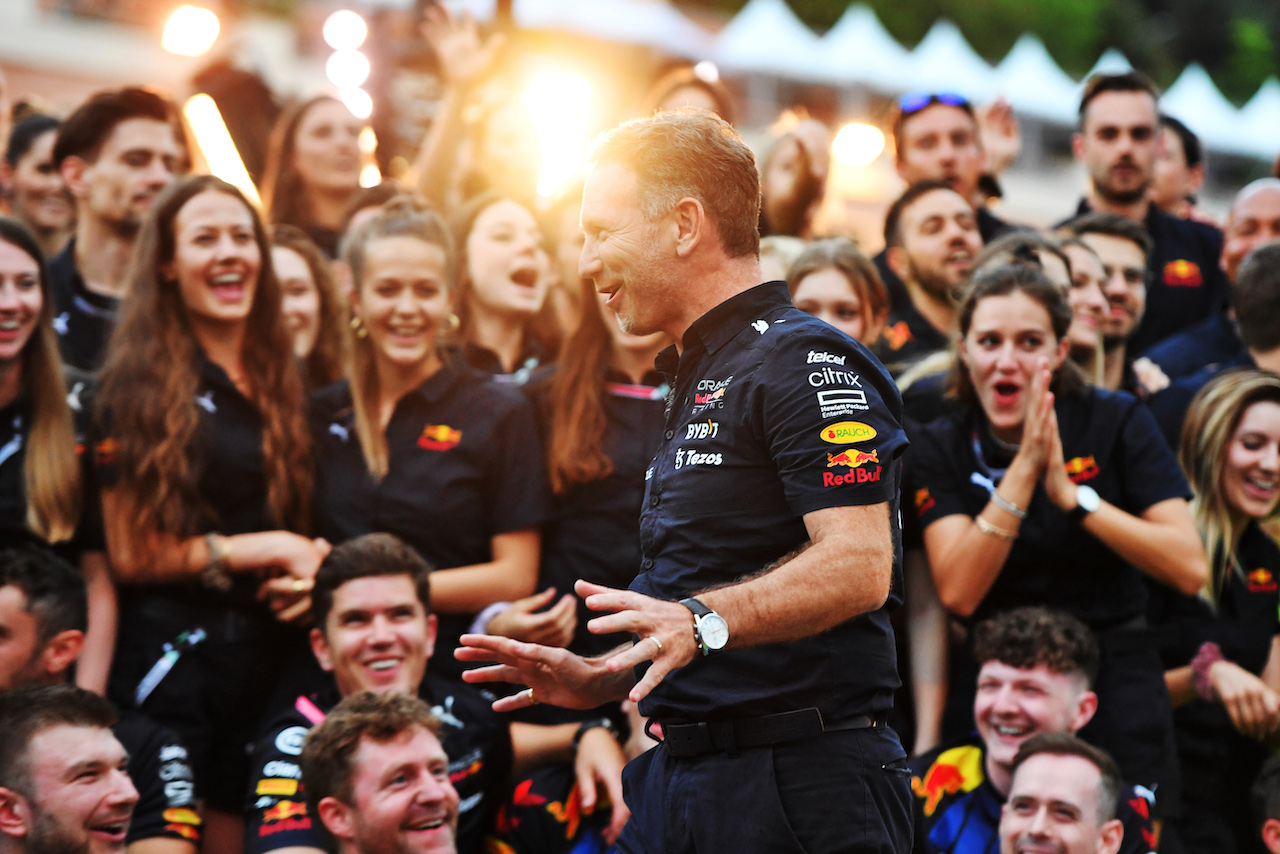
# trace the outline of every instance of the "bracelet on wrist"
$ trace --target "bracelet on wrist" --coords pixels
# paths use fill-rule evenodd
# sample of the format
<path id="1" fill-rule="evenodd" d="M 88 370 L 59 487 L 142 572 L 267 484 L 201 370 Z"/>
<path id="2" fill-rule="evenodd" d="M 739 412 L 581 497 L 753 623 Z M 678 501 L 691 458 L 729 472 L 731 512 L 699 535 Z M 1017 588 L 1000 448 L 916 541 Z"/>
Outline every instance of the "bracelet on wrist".
<path id="1" fill-rule="evenodd" d="M 976 516 L 975 521 L 980 531 L 984 534 L 998 537 L 1010 541 L 1016 540 L 1018 535 L 1017 532 L 1013 532 L 994 525 L 981 516 Z"/>
<path id="2" fill-rule="evenodd" d="M 1201 646 L 1191 663 L 1193 689 L 1200 698 L 1208 702 L 1214 702 L 1218 699 L 1210 678 L 1209 672 L 1212 665 L 1225 659 L 1218 645 L 1213 642 L 1205 642 Z"/>
<path id="3" fill-rule="evenodd" d="M 201 574 L 201 583 L 208 589 L 224 593 L 230 591 L 233 585 L 233 580 L 230 574 L 228 564 L 231 553 L 231 548 L 229 539 L 215 532 L 206 533 L 204 537 L 209 556 L 208 562 Z"/>
<path id="4" fill-rule="evenodd" d="M 994 488 L 990 493 L 990 499 L 996 506 L 1020 520 L 1026 519 L 1027 511 L 1018 507 L 1013 503 L 1003 498 Z"/>

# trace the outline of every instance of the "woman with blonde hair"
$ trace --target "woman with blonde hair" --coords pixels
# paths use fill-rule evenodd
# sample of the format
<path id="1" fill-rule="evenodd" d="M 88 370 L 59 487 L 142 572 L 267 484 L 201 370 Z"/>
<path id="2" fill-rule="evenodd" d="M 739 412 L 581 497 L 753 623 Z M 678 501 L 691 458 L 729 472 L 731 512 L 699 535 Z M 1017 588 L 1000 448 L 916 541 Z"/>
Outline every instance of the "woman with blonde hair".
<path id="1" fill-rule="evenodd" d="M 1149 614 L 1167 639 L 1163 652 L 1166 682 L 1174 710 L 1175 734 L 1184 779 L 1198 783 L 1184 790 L 1183 812 L 1171 825 L 1187 852 L 1230 852 L 1251 850 L 1257 827 L 1249 814 L 1249 786 L 1266 757 L 1280 721 L 1280 628 L 1277 618 L 1280 549 L 1260 528 L 1280 511 L 1280 376 L 1250 368 L 1225 372 L 1205 386 L 1192 403 L 1184 425 L 1179 459 L 1196 495 L 1190 505 L 1210 559 L 1211 573 L 1198 596 L 1181 596 L 1170 590 L 1154 590 Z"/>

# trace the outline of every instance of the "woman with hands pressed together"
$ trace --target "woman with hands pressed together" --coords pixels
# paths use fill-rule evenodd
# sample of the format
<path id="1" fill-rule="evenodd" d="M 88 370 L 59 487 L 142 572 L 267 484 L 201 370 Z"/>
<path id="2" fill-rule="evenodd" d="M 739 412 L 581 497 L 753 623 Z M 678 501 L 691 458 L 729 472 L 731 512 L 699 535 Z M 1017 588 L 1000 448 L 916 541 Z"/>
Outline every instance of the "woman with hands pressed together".
<path id="1" fill-rule="evenodd" d="M 111 695 L 119 704 L 138 707 L 184 739 L 206 806 L 206 845 L 219 852 L 241 850 L 240 801 L 249 760 L 244 748 L 253 740 L 268 691 L 288 662 L 287 647 L 306 643 L 300 632 L 285 623 L 306 615 L 312 579 L 329 545 L 300 533 L 309 530 L 312 469 L 303 390 L 281 314 L 281 293 L 271 265 L 269 243 L 257 213 L 235 188 L 209 175 L 176 180 L 156 202 L 143 227 L 135 253 L 129 298 L 110 345 L 97 402 L 99 438 L 96 448 L 107 547 L 120 589 L 122 631 L 111 679 Z"/>
<path id="2" fill-rule="evenodd" d="M 1113 753 L 1128 779 L 1151 788 L 1177 779 L 1171 763 L 1172 721 L 1154 642 L 1145 629 L 1146 580 L 1190 594 L 1200 589 L 1208 573 L 1203 551 L 1187 503 L 1188 489 L 1149 412 L 1131 395 L 1088 387 L 1068 355 L 1072 312 L 1066 292 L 1023 264 L 982 271 L 972 282 L 958 316 L 960 341 L 950 389 L 962 405 L 921 432 L 911 455 L 916 490 L 914 499 L 939 596 L 947 610 L 969 622 L 1008 608 L 1034 604 L 1061 609 L 1084 621 L 1099 636 L 1103 664 L 1097 683 L 1100 711 L 1084 733 Z M 974 680 L 965 663 L 952 685 L 946 729 L 954 734 L 968 728 Z"/>
<path id="3" fill-rule="evenodd" d="M 1162 628 L 1165 677 L 1173 707 L 1178 753 L 1184 779 L 1197 782 L 1185 790 L 1183 812 L 1171 825 L 1187 852 L 1229 852 L 1249 850 L 1257 828 L 1250 814 L 1249 786 L 1267 755 L 1280 721 L 1280 624 L 1277 619 L 1280 550 L 1258 525 L 1274 517 L 1280 504 L 1280 377 L 1252 369 L 1225 373 L 1204 388 L 1191 405 L 1184 426 L 1179 458 L 1195 493 L 1191 509 L 1212 560 L 1212 574 L 1198 595 L 1183 595 L 1171 590 L 1154 590 L 1149 611 L 1152 621 Z"/>

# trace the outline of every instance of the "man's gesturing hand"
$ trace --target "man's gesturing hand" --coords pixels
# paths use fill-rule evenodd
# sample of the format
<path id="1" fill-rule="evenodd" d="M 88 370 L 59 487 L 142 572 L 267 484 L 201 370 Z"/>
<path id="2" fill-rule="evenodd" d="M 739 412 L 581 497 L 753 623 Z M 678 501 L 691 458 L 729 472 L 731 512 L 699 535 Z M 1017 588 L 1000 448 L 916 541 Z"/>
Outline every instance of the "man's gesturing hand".
<path id="1" fill-rule="evenodd" d="M 594 618 L 588 624 L 589 630 L 598 635 L 624 631 L 640 636 L 634 645 L 616 651 L 604 662 L 608 670 L 615 673 L 627 670 L 646 660 L 653 662 L 644 676 L 629 692 L 628 699 L 637 703 L 651 692 L 667 674 L 689 663 L 699 653 L 694 638 L 693 612 L 681 604 L 657 599 L 631 591 L 619 590 L 579 580 L 574 588 L 591 610 L 614 612 L 606 616 Z"/>

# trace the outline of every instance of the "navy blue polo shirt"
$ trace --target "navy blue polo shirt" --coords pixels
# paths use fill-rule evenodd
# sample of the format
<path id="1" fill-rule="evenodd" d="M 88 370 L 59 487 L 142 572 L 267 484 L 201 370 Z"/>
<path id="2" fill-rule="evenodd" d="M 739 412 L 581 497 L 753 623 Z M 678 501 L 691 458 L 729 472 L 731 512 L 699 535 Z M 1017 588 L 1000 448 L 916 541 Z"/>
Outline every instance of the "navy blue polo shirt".
<path id="1" fill-rule="evenodd" d="M 552 500 L 552 515 L 543 529 L 539 588 L 555 587 L 560 595 L 573 592 L 573 583 L 580 578 L 614 588 L 627 589 L 641 567 L 639 520 L 645 489 L 645 473 L 662 439 L 668 386 L 656 371 L 649 373 L 641 384 L 632 384 L 627 377 L 606 370 L 604 402 L 605 425 L 600 448 L 612 465 L 612 471 L 597 480 L 575 484 Z M 624 634 L 596 635 L 587 630 L 587 622 L 600 614 L 587 609 L 583 600 L 578 600 L 578 625 L 570 649 L 582 655 L 600 655 L 628 640 Z M 549 442 L 551 433 L 550 383 L 541 383 L 532 389 L 544 438 Z"/>
<path id="2" fill-rule="evenodd" d="M 904 306 L 891 312 L 888 318 L 880 340 L 877 344 L 877 351 L 894 376 L 901 375 L 915 363 L 932 354 L 946 350 L 950 344 L 950 336 L 936 329 L 916 308 L 909 299 Z"/>
<path id="3" fill-rule="evenodd" d="M 822 508 L 889 503 L 894 548 L 893 591 L 886 606 L 807 639 L 701 656 L 666 677 L 641 704 L 641 714 L 667 719 L 701 720 L 769 714 L 816 706 L 827 721 L 886 711 L 899 684 L 888 609 L 901 602 L 900 539 L 897 509 L 901 456 L 908 444 L 901 426 L 901 400 L 886 371 L 863 345 L 793 306 L 785 282 L 770 282 L 736 295 L 705 314 L 684 334 L 682 354 L 669 347 L 657 361 L 673 387 L 661 443 L 648 473 L 640 533 L 643 561 L 631 589 L 660 599 L 675 600 L 758 573 L 809 541 L 802 516 Z"/>
<path id="4" fill-rule="evenodd" d="M 199 421 L 188 453 L 195 481 L 195 492 L 204 507 L 194 534 L 217 532 L 227 536 L 283 529 L 283 524 L 273 519 L 270 509 L 263 448 L 263 419 L 256 405 L 244 396 L 221 367 L 199 354 L 196 367 L 198 383 L 194 399 Z M 179 583 L 138 585 L 147 595 L 172 596 L 214 608 L 235 607 L 267 616 L 267 608 L 255 596 L 261 580 L 252 573 L 234 573 L 232 589 L 226 593 L 210 590 L 195 579 Z M 115 458 L 115 435 L 111 412 L 98 412 L 99 434 L 95 456 L 97 480 L 107 490 L 118 482 Z"/>
<path id="5" fill-rule="evenodd" d="M 1151 203 L 1144 225 L 1152 240 L 1152 249 L 1147 258 L 1146 307 L 1141 323 L 1128 340 L 1127 348 L 1130 353 L 1142 353 L 1169 336 L 1201 321 L 1223 307 L 1228 300 L 1229 284 L 1219 264 L 1224 234 L 1212 225 L 1173 216 Z M 1092 212 L 1083 199 L 1077 209 L 1076 216 Z"/>
<path id="6" fill-rule="evenodd" d="M 1235 321 L 1224 311 L 1217 311 L 1204 320 L 1164 340 L 1142 354 L 1161 368 L 1171 381 L 1195 373 L 1212 364 L 1225 362 L 1238 356 L 1243 349 Z"/>
<path id="7" fill-rule="evenodd" d="M 60 253 L 49 260 L 47 266 L 54 305 L 54 325 L 64 363 L 84 371 L 96 371 L 102 367 L 109 339 L 116 322 L 121 301 L 114 297 L 93 292 L 88 289 L 76 265 L 75 256 L 76 241 L 72 237 Z"/>
<path id="8" fill-rule="evenodd" d="M 1167 387 L 1148 399 L 1148 405 L 1155 417 L 1161 432 L 1170 448 L 1176 450 L 1180 448 L 1183 427 L 1188 410 L 1195 397 L 1203 387 L 1220 374 L 1235 368 L 1257 368 L 1255 361 L 1241 345 L 1239 351 L 1232 357 L 1219 362 L 1207 365 L 1194 373 L 1173 380 Z"/>
<path id="9" fill-rule="evenodd" d="M 438 570 L 492 561 L 491 540 L 496 535 L 537 527 L 548 517 L 549 495 L 537 426 L 531 402 L 515 387 L 498 383 L 452 358 L 441 369 L 398 401 L 385 431 L 389 454 L 387 475 L 376 481 L 368 471 L 355 429 L 350 388 L 346 380 L 331 385 L 313 394 L 313 428 L 317 449 L 317 516 L 319 533 L 335 544 L 370 532 L 388 532 L 407 542 Z M 450 653 L 471 619 L 460 615 L 440 615 L 439 667 L 456 666 Z"/>
<path id="10" fill-rule="evenodd" d="M 1039 605 L 1067 611 L 1098 631 L 1117 627 L 1145 614 L 1147 595 L 1142 574 L 1054 505 L 1038 482 L 1016 539 L 993 585 L 970 619 L 976 622 L 1013 607 Z M 1161 439 L 1150 411 L 1129 393 L 1086 387 L 1078 392 L 1057 397 L 1055 405 L 1068 475 L 1074 483 L 1091 485 L 1104 500 L 1133 515 L 1141 515 L 1148 507 L 1170 498 L 1190 498 L 1190 492 L 1173 455 Z M 998 485 L 1013 457 L 995 446 L 978 411 L 968 405 L 939 419 L 917 434 L 910 460 L 916 510 L 924 528 L 945 517 L 960 514 L 975 518 L 991 500 L 986 483 Z"/>

